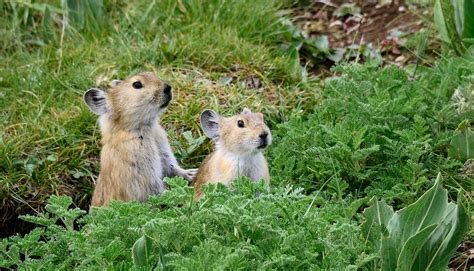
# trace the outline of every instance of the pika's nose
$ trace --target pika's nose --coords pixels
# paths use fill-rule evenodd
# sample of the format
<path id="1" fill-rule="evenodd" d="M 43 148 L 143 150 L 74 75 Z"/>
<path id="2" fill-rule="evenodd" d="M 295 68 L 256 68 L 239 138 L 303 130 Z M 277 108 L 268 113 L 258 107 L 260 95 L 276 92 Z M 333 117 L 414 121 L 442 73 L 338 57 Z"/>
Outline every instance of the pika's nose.
<path id="1" fill-rule="evenodd" d="M 260 138 L 265 140 L 267 138 L 268 134 L 267 132 L 264 132 L 259 135 Z"/>
<path id="2" fill-rule="evenodd" d="M 166 84 L 165 83 L 164 92 L 165 94 L 169 96 L 171 95 L 171 91 L 172 87 L 170 85 Z"/>

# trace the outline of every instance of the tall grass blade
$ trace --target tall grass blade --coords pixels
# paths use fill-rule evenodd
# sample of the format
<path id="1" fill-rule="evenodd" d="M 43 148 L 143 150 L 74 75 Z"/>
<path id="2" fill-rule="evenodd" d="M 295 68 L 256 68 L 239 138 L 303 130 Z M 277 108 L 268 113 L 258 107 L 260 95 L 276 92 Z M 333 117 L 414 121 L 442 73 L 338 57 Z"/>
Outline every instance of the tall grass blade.
<path id="1" fill-rule="evenodd" d="M 463 42 L 465 43 L 467 47 L 474 44 L 474 0 L 464 0 L 464 9 L 463 7 L 464 15 L 463 32 L 462 34 L 463 38 Z"/>
<path id="2" fill-rule="evenodd" d="M 458 36 L 456 26 L 455 11 L 453 5 L 448 1 L 440 0 L 436 0 L 434 7 L 434 22 L 442 40 L 447 43 L 458 53 L 462 53 L 460 36 Z"/>

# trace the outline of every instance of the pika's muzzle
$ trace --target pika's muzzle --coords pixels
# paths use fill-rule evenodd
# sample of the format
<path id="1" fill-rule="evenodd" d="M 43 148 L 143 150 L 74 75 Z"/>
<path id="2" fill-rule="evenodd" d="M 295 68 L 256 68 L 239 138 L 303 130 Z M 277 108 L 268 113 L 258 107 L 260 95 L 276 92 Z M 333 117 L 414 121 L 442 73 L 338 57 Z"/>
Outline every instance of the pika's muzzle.
<path id="1" fill-rule="evenodd" d="M 164 95 L 163 102 L 160 108 L 164 108 L 168 106 L 170 101 L 172 100 L 172 87 L 170 85 L 166 84 L 165 83 L 164 91 L 163 89 Z"/>

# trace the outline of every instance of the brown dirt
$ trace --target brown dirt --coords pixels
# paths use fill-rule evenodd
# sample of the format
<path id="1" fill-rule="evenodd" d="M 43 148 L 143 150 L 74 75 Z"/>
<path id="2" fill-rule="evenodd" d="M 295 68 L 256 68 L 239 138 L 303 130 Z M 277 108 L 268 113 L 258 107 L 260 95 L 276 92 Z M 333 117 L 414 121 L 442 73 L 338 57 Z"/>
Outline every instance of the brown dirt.
<path id="1" fill-rule="evenodd" d="M 416 62 L 416 55 L 405 47 L 406 43 L 406 37 L 420 30 L 425 27 L 421 16 L 429 16 L 426 8 L 410 6 L 406 4 L 404 0 L 392 0 L 390 3 L 382 5 L 378 1 L 371 0 L 367 1 L 359 0 L 346 1 L 342 0 L 311 0 L 309 5 L 296 5 L 293 13 L 296 24 L 310 37 L 314 37 L 320 35 L 327 35 L 330 43 L 330 48 L 347 48 L 353 45 L 357 45 L 365 44 L 381 54 L 384 64 L 394 64 L 400 66 Z M 361 9 L 359 16 L 350 14 L 338 17 L 333 13 L 341 4 L 353 3 Z"/>

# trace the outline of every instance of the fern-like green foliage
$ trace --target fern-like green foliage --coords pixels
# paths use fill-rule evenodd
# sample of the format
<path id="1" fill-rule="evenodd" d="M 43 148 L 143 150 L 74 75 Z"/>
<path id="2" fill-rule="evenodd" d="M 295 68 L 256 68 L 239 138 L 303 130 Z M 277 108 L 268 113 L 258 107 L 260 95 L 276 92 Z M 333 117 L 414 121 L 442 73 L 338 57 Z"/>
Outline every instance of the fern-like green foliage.
<path id="1" fill-rule="evenodd" d="M 197 203 L 192 201 L 193 189 L 182 179 L 168 180 L 171 190 L 159 197 L 153 197 L 147 203 L 127 202 L 113 202 L 109 208 L 98 208 L 76 221 L 76 228 L 72 229 L 54 224 L 57 215 L 62 220 L 76 216 L 75 209 L 53 213 L 51 211 L 62 209 L 70 197 L 54 197 L 47 212 L 53 217 L 48 227 L 36 229 L 22 238 L 18 236 L 3 240 L 0 256 L 0 266 L 24 269 L 45 269 L 130 268 L 136 265 L 141 266 L 199 270 L 228 269 L 340 269 L 356 263 L 364 251 L 363 239 L 356 221 L 350 220 L 355 210 L 346 202 L 333 202 L 327 206 L 318 208 L 311 201 L 315 198 L 304 195 L 301 190 L 288 187 L 277 188 L 272 194 L 267 192 L 263 183 L 254 183 L 248 180 L 238 181 L 233 192 L 221 185 L 205 187 L 206 197 Z"/>
<path id="2" fill-rule="evenodd" d="M 324 90 L 322 103 L 315 107 L 313 114 L 307 117 L 291 117 L 287 123 L 281 124 L 275 132 L 275 143 L 271 150 L 271 167 L 275 182 L 292 182 L 303 186 L 308 190 L 330 189 L 338 195 L 346 188 L 353 192 L 372 195 L 383 195 L 389 200 L 396 199 L 400 202 L 412 202 L 427 188 L 428 180 L 441 171 L 451 176 L 447 181 L 458 180 L 462 184 L 458 172 L 465 160 L 457 160 L 447 156 L 450 141 L 455 134 L 455 129 L 463 119 L 474 119 L 473 110 L 458 112 L 452 97 L 457 85 L 470 85 L 468 77 L 474 68 L 473 54 L 440 65 L 435 69 L 420 68 L 415 76 L 409 72 L 393 66 L 382 69 L 376 66 L 355 64 L 334 69 L 340 76 L 328 79 Z"/>

